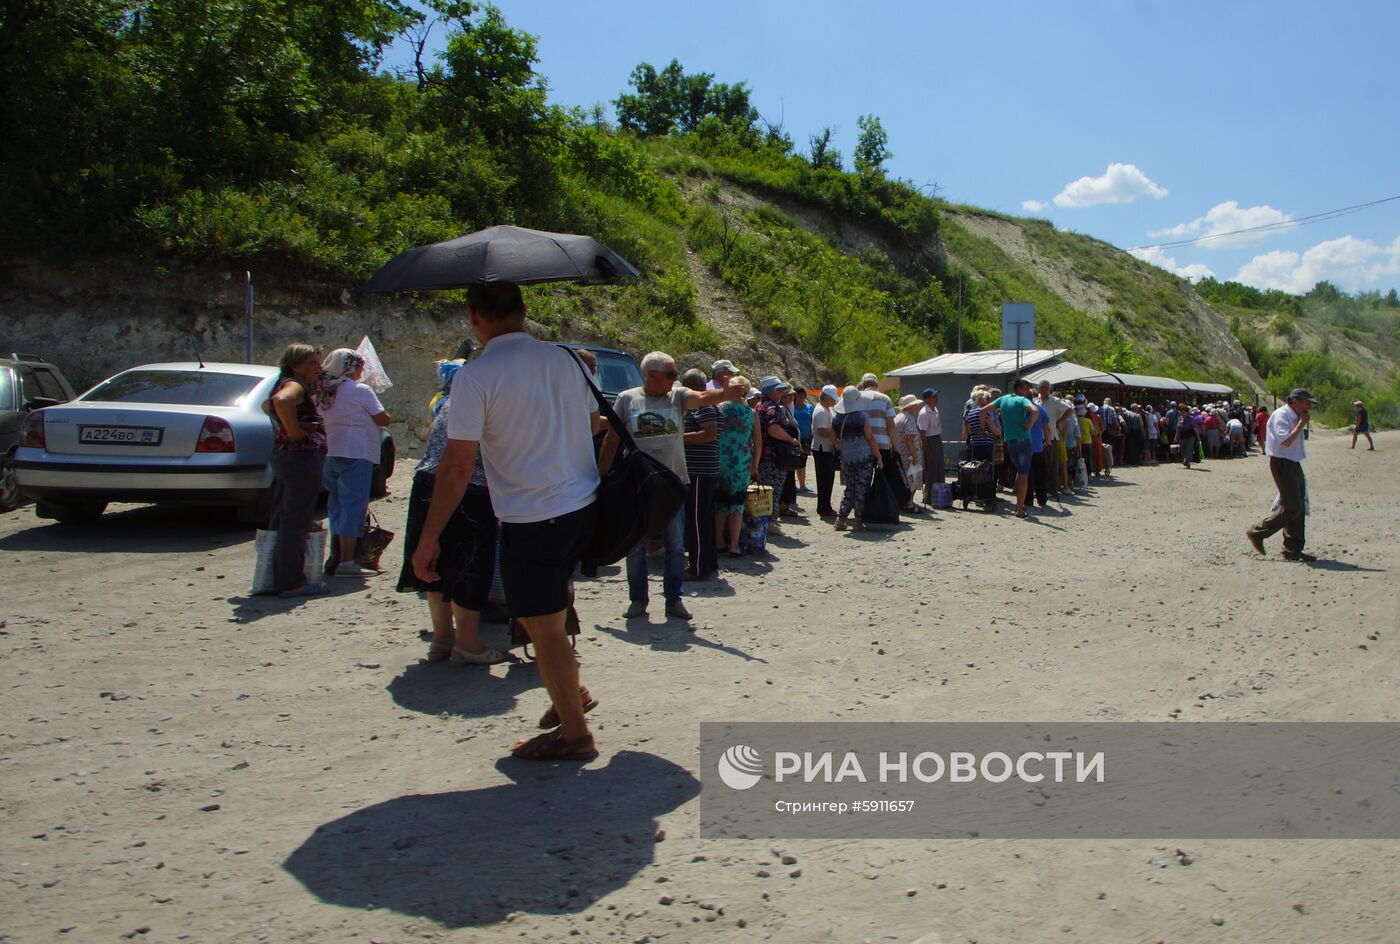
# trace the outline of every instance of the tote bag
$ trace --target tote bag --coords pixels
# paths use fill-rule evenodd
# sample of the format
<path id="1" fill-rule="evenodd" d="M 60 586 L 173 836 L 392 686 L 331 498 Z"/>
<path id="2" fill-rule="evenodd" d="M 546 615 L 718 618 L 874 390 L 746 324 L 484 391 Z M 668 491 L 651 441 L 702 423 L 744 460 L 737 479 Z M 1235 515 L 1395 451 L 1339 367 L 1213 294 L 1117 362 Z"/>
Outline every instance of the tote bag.
<path id="1" fill-rule="evenodd" d="M 600 391 L 593 384 L 585 367 L 579 361 L 578 365 L 601 411 L 620 441 L 609 472 L 601 478 L 597 494 L 596 525 L 583 557 L 585 564 L 610 565 L 622 559 L 647 536 L 662 531 L 684 504 L 687 487 L 672 470 L 639 448 L 632 436 Z"/>
<path id="2" fill-rule="evenodd" d="M 274 562 L 278 531 L 259 529 L 255 535 L 255 562 L 250 594 L 266 594 L 274 591 Z M 322 530 L 307 533 L 304 561 L 304 581 L 309 586 L 319 585 L 322 581 L 322 563 L 326 552 L 327 532 Z"/>

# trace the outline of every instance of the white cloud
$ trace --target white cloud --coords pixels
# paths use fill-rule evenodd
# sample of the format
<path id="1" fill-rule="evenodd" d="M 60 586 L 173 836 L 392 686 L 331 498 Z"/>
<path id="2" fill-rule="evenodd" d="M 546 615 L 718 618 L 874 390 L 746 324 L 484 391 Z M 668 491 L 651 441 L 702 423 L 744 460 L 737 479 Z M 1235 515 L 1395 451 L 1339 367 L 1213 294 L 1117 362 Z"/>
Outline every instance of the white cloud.
<path id="1" fill-rule="evenodd" d="M 1278 226 L 1274 229 L 1228 236 L 1219 235 L 1265 225 L 1285 223 L 1292 219 L 1289 214 L 1266 205 L 1242 208 L 1234 199 L 1216 205 L 1203 216 L 1191 221 L 1161 230 L 1149 232 L 1149 237 L 1173 240 L 1207 238 L 1201 245 L 1210 248 L 1234 248 L 1265 240 L 1275 233 L 1292 228 L 1292 226 Z"/>
<path id="2" fill-rule="evenodd" d="M 1194 282 L 1202 278 L 1215 276 L 1214 271 L 1204 264 L 1196 263 L 1179 266 L 1176 260 L 1166 255 L 1162 249 L 1157 247 L 1142 249 L 1135 248 L 1128 250 L 1129 253 L 1143 261 L 1168 271 L 1178 276 Z"/>
<path id="3" fill-rule="evenodd" d="M 1132 164 L 1111 163 L 1101 177 L 1082 177 L 1066 185 L 1063 191 L 1053 198 L 1054 205 L 1061 207 L 1084 207 L 1110 203 L 1130 203 L 1142 196 L 1150 196 L 1159 199 L 1167 196 L 1168 191 L 1148 178 L 1139 168 Z"/>
<path id="4" fill-rule="evenodd" d="M 1301 253 L 1277 250 L 1259 255 L 1241 267 L 1233 280 L 1267 289 L 1274 288 L 1296 294 L 1306 293 L 1319 281 L 1329 281 L 1344 291 L 1357 291 L 1378 288 L 1383 281 L 1400 276 L 1400 237 L 1386 247 L 1349 235 L 1320 243 Z"/>
<path id="5" fill-rule="evenodd" d="M 1047 203 L 1037 200 L 1023 200 L 1021 204 L 1023 210 L 1033 213 L 1042 213 L 1050 207 Z"/>

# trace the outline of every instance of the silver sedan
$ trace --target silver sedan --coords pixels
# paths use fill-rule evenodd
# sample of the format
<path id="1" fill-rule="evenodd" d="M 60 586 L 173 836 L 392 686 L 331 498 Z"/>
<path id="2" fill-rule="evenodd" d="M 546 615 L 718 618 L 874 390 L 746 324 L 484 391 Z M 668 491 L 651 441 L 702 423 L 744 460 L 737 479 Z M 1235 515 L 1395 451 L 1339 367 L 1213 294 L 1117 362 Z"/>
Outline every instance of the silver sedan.
<path id="1" fill-rule="evenodd" d="M 273 443 L 272 425 L 262 409 L 279 373 L 274 366 L 192 362 L 151 364 L 129 369 L 95 386 L 74 401 L 34 411 L 27 416 L 13 465 L 21 492 L 35 501 L 37 516 L 71 522 L 97 519 L 109 502 L 176 502 L 229 505 L 248 523 L 262 523 L 266 517 L 273 483 L 268 463 Z M 381 460 L 375 471 L 372 494 L 385 495 L 396 448 L 386 429 L 381 434 Z"/>

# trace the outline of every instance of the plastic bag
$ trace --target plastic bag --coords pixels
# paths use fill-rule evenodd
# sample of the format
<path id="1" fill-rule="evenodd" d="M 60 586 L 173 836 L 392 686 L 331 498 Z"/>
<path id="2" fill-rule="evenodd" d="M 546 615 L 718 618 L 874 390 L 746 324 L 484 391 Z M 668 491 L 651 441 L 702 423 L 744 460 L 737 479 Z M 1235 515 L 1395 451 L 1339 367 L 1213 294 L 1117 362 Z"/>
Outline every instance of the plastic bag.
<path id="1" fill-rule="evenodd" d="M 364 370 L 360 381 L 367 385 L 377 394 L 381 394 L 394 385 L 386 373 L 375 348 L 368 336 L 364 336 L 355 350 L 356 354 L 364 359 Z"/>
<path id="2" fill-rule="evenodd" d="M 876 469 L 870 488 L 865 499 L 862 518 L 868 524 L 898 524 L 900 505 L 891 483 L 881 470 Z"/>
<path id="3" fill-rule="evenodd" d="M 278 531 L 258 529 L 255 535 L 255 562 L 250 594 L 264 594 L 274 592 L 274 561 Z M 322 570 L 327 544 L 327 533 L 323 529 L 307 533 L 303 569 L 305 584 L 314 586 L 321 584 Z"/>

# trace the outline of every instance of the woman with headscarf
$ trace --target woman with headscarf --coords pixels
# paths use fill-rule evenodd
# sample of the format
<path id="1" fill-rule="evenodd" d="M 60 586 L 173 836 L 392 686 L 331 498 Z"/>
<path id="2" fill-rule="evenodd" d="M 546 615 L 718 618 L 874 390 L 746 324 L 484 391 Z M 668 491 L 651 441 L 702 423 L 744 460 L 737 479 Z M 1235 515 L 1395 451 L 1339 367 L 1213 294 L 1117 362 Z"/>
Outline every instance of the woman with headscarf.
<path id="1" fill-rule="evenodd" d="M 761 432 L 756 412 L 747 403 L 729 402 L 719 405 L 718 450 L 720 473 L 713 498 L 716 519 L 717 541 L 724 544 L 730 557 L 742 556 L 739 542 L 747 489 L 758 473 Z M 747 378 L 734 377 L 747 385 Z"/>
<path id="2" fill-rule="evenodd" d="M 313 397 L 321 370 L 320 354 L 313 345 L 294 342 L 285 349 L 279 360 L 280 373 L 264 410 L 270 416 L 274 434 L 274 441 L 269 463 L 274 476 L 273 505 L 269 527 L 278 534 L 273 567 L 273 591 L 285 597 L 318 595 L 326 592 L 325 584 L 307 584 L 305 578 L 305 558 L 306 536 L 315 517 L 325 462 L 326 433 Z"/>
<path id="3" fill-rule="evenodd" d="M 442 394 L 433 404 L 434 419 L 427 440 L 425 454 L 415 470 L 409 501 L 402 572 L 396 589 L 400 592 L 421 592 L 426 595 L 432 622 L 432 638 L 427 656 L 429 662 L 449 661 L 455 664 L 486 665 L 507 661 L 510 657 L 481 643 L 478 635 L 481 613 L 487 607 L 494 566 L 496 523 L 480 454 L 466 493 L 439 536 L 438 581 L 424 582 L 415 572 L 411 562 L 431 502 L 438 464 L 446 443 L 451 404 L 451 384 L 462 362 L 453 359 L 437 365 Z"/>
<path id="4" fill-rule="evenodd" d="M 355 561 L 355 544 L 364 534 L 373 469 L 380 456 L 379 428 L 389 425 L 391 419 L 372 389 L 359 381 L 365 366 L 364 359 L 352 350 L 341 348 L 331 352 L 322 363 L 323 379 L 319 405 L 326 426 L 327 452 L 323 483 L 328 494 L 327 509 L 332 540 L 337 542 L 335 575 L 364 576 L 372 572 Z"/>

